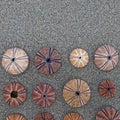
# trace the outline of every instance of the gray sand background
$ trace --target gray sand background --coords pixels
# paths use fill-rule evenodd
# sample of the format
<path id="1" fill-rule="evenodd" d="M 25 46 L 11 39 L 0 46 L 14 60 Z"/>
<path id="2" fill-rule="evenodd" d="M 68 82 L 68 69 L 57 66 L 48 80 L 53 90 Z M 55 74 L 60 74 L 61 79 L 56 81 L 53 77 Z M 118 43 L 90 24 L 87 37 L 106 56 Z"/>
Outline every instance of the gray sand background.
<path id="1" fill-rule="evenodd" d="M 24 49 L 28 54 L 30 58 L 30 64 L 26 72 L 18 76 L 12 76 L 5 72 L 5 71 L 0 64 L 0 120 L 5 120 L 6 116 L 12 113 L 20 113 L 24 115 L 28 120 L 34 120 L 35 116 L 39 113 L 45 111 L 49 112 L 55 116 L 55 120 L 63 120 L 64 115 L 69 112 L 77 112 L 81 114 L 84 118 L 84 120 L 95 120 L 95 115 L 97 111 L 106 106 L 112 106 L 118 110 L 120 110 L 120 61 L 117 67 L 113 70 L 109 72 L 102 72 L 96 68 L 93 62 L 93 58 L 94 52 L 99 45 L 108 44 L 113 45 L 120 53 L 120 0 L 0 0 L 0 57 L 8 48 L 15 47 L 20 47 Z M 66 82 L 74 78 L 79 78 L 85 80 L 90 86 L 92 92 L 90 101 L 84 106 L 80 108 L 72 108 L 66 104 L 62 96 L 62 89 Z M 56 74 L 48 76 L 44 76 L 37 71 L 34 66 L 34 57 L 37 51 L 44 47 L 53 47 L 57 49 L 60 53 L 62 57 L 62 67 Z M 23 105 L 16 107 L 10 107 L 3 101 L 2 96 L 2 91 L 5 85 L 13 81 L 19 81 L 26 87 L 27 91 L 27 98 Z M 57 95 L 56 102 L 52 106 L 47 109 L 38 107 L 33 101 L 31 97 L 31 93 L 36 86 L 41 83 L 47 83 L 52 85 L 56 89 Z M 78 47 L 83 48 L 89 53 L 90 58 L 90 62 L 85 68 L 81 69 L 76 69 L 69 63 L 68 58 L 71 50 Z M 115 96 L 110 99 L 106 100 L 98 94 L 98 86 L 100 82 L 105 79 L 113 80 L 117 86 L 117 92 Z"/>

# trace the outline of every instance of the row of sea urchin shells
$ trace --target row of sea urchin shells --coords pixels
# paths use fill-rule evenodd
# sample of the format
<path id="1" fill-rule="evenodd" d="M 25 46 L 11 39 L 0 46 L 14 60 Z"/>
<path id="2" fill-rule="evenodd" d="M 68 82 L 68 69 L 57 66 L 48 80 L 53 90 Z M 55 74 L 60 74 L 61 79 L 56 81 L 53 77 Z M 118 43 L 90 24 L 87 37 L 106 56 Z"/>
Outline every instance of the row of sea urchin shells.
<path id="1" fill-rule="evenodd" d="M 2 60 L 2 65 L 3 67 L 6 71 L 7 72 L 13 75 L 17 75 L 23 73 L 27 68 L 29 64 L 29 58 L 27 54 L 23 49 L 17 48 L 12 48 L 8 49 L 3 55 Z M 50 74 L 52 74 L 58 71 L 61 66 L 61 57 L 57 50 L 50 48 L 44 48 L 42 49 L 36 53 L 34 62 L 36 67 L 39 72 L 47 75 Z"/>
<path id="2" fill-rule="evenodd" d="M 34 120 L 55 120 L 53 115 L 47 112 L 43 112 L 43 113 L 38 114 L 35 118 Z M 23 115 L 16 113 L 12 114 L 11 114 L 7 116 L 5 120 L 27 120 Z"/>
<path id="3" fill-rule="evenodd" d="M 120 115 L 117 110 L 112 107 L 108 107 L 110 106 L 106 107 L 99 111 L 98 112 L 96 115 L 96 120 L 120 120 Z M 83 120 L 83 117 L 78 113 L 72 112 L 67 114 L 66 114 L 63 119 L 64 120 Z M 55 120 L 53 115 L 47 112 L 43 112 L 45 113 L 41 113 L 36 116 L 34 120 Z M 23 115 L 19 114 L 12 114 L 8 116 L 7 116 L 5 120 L 27 120 Z"/>
<path id="4" fill-rule="evenodd" d="M 109 71 L 113 69 L 117 66 L 119 59 L 118 52 L 113 46 L 109 45 L 103 45 L 98 48 L 97 49 L 95 52 L 94 57 L 94 62 L 97 68 L 98 68 L 103 71 Z M 79 68 L 85 67 L 88 63 L 89 62 L 89 58 L 88 54 L 84 49 L 78 48 L 76 49 L 74 49 L 71 53 L 69 59 L 70 57 L 70 61 L 73 66 Z"/>
<path id="5" fill-rule="evenodd" d="M 47 112 L 43 112 L 43 113 L 38 114 L 35 118 L 34 120 L 55 120 L 53 115 Z M 64 120 L 83 120 L 83 118 L 80 114 L 72 112 L 67 114 L 66 114 L 63 119 Z M 5 120 L 27 120 L 24 116 L 20 114 L 14 114 L 16 113 L 12 114 L 11 114 L 7 116 Z"/>
<path id="6" fill-rule="evenodd" d="M 74 80 L 70 80 L 64 87 L 63 92 L 63 96 L 66 102 L 72 107 L 80 107 L 84 105 L 89 101 L 90 97 L 90 89 L 88 85 L 85 81 L 78 79 L 72 79 Z M 25 101 L 26 97 L 26 90 L 22 84 L 18 82 L 13 82 L 5 86 L 5 87 L 3 91 L 3 97 L 4 101 L 10 105 L 11 106 L 16 106 L 20 105 Z M 38 106 L 43 107 L 48 107 L 52 105 L 54 103 L 56 98 L 56 94 L 54 89 L 51 85 L 45 84 L 39 84 L 34 90 L 32 94 L 32 97 L 34 101 Z"/>
<path id="7" fill-rule="evenodd" d="M 61 56 L 56 49 L 50 48 L 43 48 L 36 53 L 34 62 L 37 69 L 40 73 L 47 75 L 55 73 L 59 70 L 62 64 L 61 60 Z M 2 60 L 2 65 L 5 70 L 9 73 L 15 75 L 17 75 L 24 72 L 27 68 L 29 63 L 29 58 L 25 51 L 19 48 L 10 48 L 12 49 L 8 49 L 3 55 Z M 116 67 L 116 66 L 118 63 L 119 56 L 118 55 L 118 51 L 113 47 L 109 45 L 103 45 L 96 50 L 94 57 L 94 62 L 97 68 L 104 71 L 109 71 Z M 75 48 L 71 53 L 69 57 L 70 63 L 75 67 L 80 68 L 84 67 L 88 64 L 89 60 L 89 58 L 88 54 L 85 50 L 80 48 Z"/>
<path id="8" fill-rule="evenodd" d="M 8 105 L 13 106 L 18 106 L 20 105 L 25 101 L 26 97 L 26 90 L 25 88 L 21 83 L 17 82 L 13 82 L 9 84 L 4 88 L 3 93 L 3 98 L 6 103 L 8 103 Z M 34 90 L 32 94 L 32 97 L 35 103 L 41 107 L 47 107 L 53 104 L 55 101 L 56 96 L 55 91 L 52 86 L 51 86 L 47 84 L 41 84 L 37 86 Z"/>
<path id="9" fill-rule="evenodd" d="M 74 79 L 69 81 L 65 84 L 65 85 L 63 89 L 63 97 L 67 104 L 71 106 L 72 107 L 80 107 L 84 105 L 89 101 L 91 92 L 89 85 L 84 81 L 79 79 Z M 22 84 L 18 82 L 12 82 L 5 87 L 3 91 L 3 97 L 5 102 L 12 106 L 16 106 L 20 105 L 25 101 L 26 97 L 26 90 Z M 51 85 L 45 84 L 39 84 L 34 90 L 32 94 L 32 97 L 35 103 L 41 107 L 46 107 L 50 106 L 54 103 L 56 98 L 56 94 L 54 89 Z M 104 81 L 100 83 L 99 88 L 99 92 L 103 97 L 108 98 L 112 97 L 116 92 L 116 86 L 112 81 L 108 80 L 104 80 Z"/>

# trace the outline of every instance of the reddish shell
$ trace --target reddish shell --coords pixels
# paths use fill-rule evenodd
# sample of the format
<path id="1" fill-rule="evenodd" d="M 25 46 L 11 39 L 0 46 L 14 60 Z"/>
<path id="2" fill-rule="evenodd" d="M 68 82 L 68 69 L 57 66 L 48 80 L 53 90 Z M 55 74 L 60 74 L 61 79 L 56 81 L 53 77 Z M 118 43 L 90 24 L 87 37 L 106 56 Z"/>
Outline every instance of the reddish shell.
<path id="1" fill-rule="evenodd" d="M 56 97 L 55 93 L 55 89 L 54 91 L 53 87 L 49 86 L 51 85 L 45 84 L 41 84 L 35 88 L 32 94 L 33 99 L 35 103 L 41 107 L 47 107 L 52 105 L 55 101 L 55 95 Z"/>
<path id="2" fill-rule="evenodd" d="M 120 115 L 117 110 L 111 107 L 108 107 L 104 108 L 96 114 L 96 120 L 120 120 Z"/>
<path id="3" fill-rule="evenodd" d="M 94 62 L 96 66 L 97 67 L 101 70 L 105 71 L 109 71 L 113 69 L 117 66 L 119 60 L 118 51 L 113 47 L 109 45 L 104 45 L 100 47 L 96 50 L 94 57 Z"/>
<path id="4" fill-rule="evenodd" d="M 113 81 L 108 80 L 104 80 L 104 81 L 100 83 L 99 88 L 99 92 L 102 96 L 106 98 L 106 99 L 111 97 L 115 95 L 116 91 L 116 87 L 115 83 L 111 82 Z"/>
<path id="5" fill-rule="evenodd" d="M 41 113 L 36 116 L 35 120 L 55 120 L 54 117 L 54 116 L 47 112 L 43 113 Z"/>
<path id="6" fill-rule="evenodd" d="M 21 83 L 15 82 L 13 82 L 11 83 L 4 88 L 3 93 L 3 97 L 4 101 L 10 105 L 11 106 L 16 106 L 20 105 L 25 101 L 26 97 L 26 91 L 24 87 Z"/>
<path id="7" fill-rule="evenodd" d="M 58 71 L 61 66 L 61 57 L 59 53 L 57 52 L 58 51 L 52 48 L 44 48 L 39 51 L 37 53 L 35 57 L 35 65 L 38 71 L 41 73 L 48 75 L 48 74 L 52 74 Z"/>

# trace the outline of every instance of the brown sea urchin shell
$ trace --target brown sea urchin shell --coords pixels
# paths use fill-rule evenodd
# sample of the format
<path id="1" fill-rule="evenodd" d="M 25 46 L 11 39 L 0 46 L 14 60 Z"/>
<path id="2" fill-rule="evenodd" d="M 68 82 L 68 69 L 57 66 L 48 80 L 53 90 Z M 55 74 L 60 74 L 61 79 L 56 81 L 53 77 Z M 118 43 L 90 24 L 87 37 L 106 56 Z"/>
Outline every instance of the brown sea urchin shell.
<path id="1" fill-rule="evenodd" d="M 32 94 L 32 97 L 35 103 L 41 107 L 47 107 L 52 105 L 55 101 L 56 96 L 55 91 L 53 88 L 54 87 L 49 86 L 51 85 L 45 84 L 41 84 L 37 86 L 34 90 Z"/>
<path id="2" fill-rule="evenodd" d="M 99 92 L 103 97 L 108 98 L 109 98 L 115 95 L 116 91 L 116 86 L 112 81 L 108 80 L 104 80 L 104 81 L 100 83 L 99 88 Z"/>
<path id="3" fill-rule="evenodd" d="M 20 105 L 25 101 L 26 97 L 26 91 L 22 84 L 17 82 L 13 82 L 11 83 L 4 88 L 3 93 L 3 97 L 4 101 L 10 105 L 11 106 L 16 106 Z"/>
<path id="4" fill-rule="evenodd" d="M 68 113 L 64 118 L 63 120 L 83 120 L 82 116 L 80 114 L 72 112 L 73 113 Z"/>
<path id="5" fill-rule="evenodd" d="M 55 120 L 54 117 L 54 116 L 47 112 L 43 112 L 45 113 L 41 113 L 36 116 L 35 120 Z"/>
<path id="6" fill-rule="evenodd" d="M 90 97 L 90 93 L 91 93 L 90 89 L 88 85 L 85 81 L 78 79 L 74 79 L 69 81 L 68 82 L 64 87 L 63 92 L 63 96 L 65 100 L 67 103 L 68 104 L 72 107 L 80 107 L 84 105 L 89 101 Z"/>
<path id="7" fill-rule="evenodd" d="M 18 75 L 18 74 L 22 73 L 27 69 L 29 62 L 28 56 L 25 51 L 19 48 L 10 48 L 12 49 L 8 49 L 3 55 L 2 60 L 2 65 L 3 67 L 6 71 L 7 72 L 14 75 Z"/>
<path id="8" fill-rule="evenodd" d="M 58 71 L 61 66 L 61 57 L 59 53 L 57 52 L 58 51 L 52 48 L 44 48 L 39 51 L 37 53 L 35 57 L 35 65 L 36 67 L 39 72 L 45 74 L 45 75 L 52 74 Z"/>
<path id="9" fill-rule="evenodd" d="M 119 59 L 118 52 L 115 48 L 109 45 L 104 45 L 100 47 L 96 50 L 94 57 L 94 62 L 97 68 L 99 68 L 101 70 L 105 71 L 109 71 L 116 67 L 118 63 Z"/>
<path id="10" fill-rule="evenodd" d="M 7 116 L 5 120 L 26 120 L 26 118 L 20 114 L 12 114 L 8 116 Z"/>
<path id="11" fill-rule="evenodd" d="M 77 49 L 74 49 L 71 53 L 69 58 L 71 63 L 74 67 L 80 68 L 84 67 L 88 64 L 89 58 L 88 54 L 85 50 L 80 48 L 75 48 Z"/>
<path id="12" fill-rule="evenodd" d="M 107 107 L 105 108 L 104 108 L 96 114 L 96 120 L 120 120 L 120 115 L 117 111 L 117 110 L 111 107 Z"/>

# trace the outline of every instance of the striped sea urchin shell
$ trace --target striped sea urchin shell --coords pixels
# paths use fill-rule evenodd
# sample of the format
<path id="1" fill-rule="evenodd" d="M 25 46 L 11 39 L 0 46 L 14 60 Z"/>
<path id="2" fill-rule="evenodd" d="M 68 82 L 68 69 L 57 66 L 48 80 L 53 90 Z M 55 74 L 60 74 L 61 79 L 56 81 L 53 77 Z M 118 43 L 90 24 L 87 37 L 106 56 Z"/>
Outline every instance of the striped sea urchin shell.
<path id="1" fill-rule="evenodd" d="M 5 120 L 26 120 L 26 118 L 20 114 L 12 114 L 8 116 L 7 116 Z"/>
<path id="2" fill-rule="evenodd" d="M 111 107 L 108 107 L 104 108 L 96 114 L 96 120 L 120 120 L 120 115 L 117 110 Z"/>
<path id="3" fill-rule="evenodd" d="M 113 69 L 117 66 L 119 60 L 118 51 L 113 47 L 109 45 L 104 45 L 100 47 L 96 50 L 94 57 L 94 62 L 97 68 L 99 68 L 101 70 L 105 71 L 109 71 Z"/>
<path id="4" fill-rule="evenodd" d="M 78 49 L 74 49 L 71 53 L 69 58 L 71 63 L 74 67 L 80 68 L 84 67 L 88 64 L 89 58 L 88 54 L 84 49 L 76 48 Z"/>
<path id="5" fill-rule="evenodd" d="M 34 90 L 32 94 L 33 99 L 35 103 L 41 107 L 47 107 L 52 105 L 55 101 L 56 96 L 55 91 L 52 86 L 51 86 L 47 84 L 41 84 L 37 86 Z"/>
<path id="6" fill-rule="evenodd" d="M 88 85 L 85 81 L 78 79 L 74 79 L 69 81 L 68 82 L 64 87 L 63 92 L 63 96 L 65 100 L 67 103 L 68 104 L 72 107 L 80 107 L 84 105 L 89 101 L 90 97 L 90 93 L 91 93 L 90 89 Z"/>
<path id="7" fill-rule="evenodd" d="M 57 50 L 56 50 L 52 48 L 44 48 L 39 51 L 37 53 L 35 57 L 35 65 L 38 71 L 43 74 L 48 75 L 48 74 L 52 74 L 58 71 L 61 66 L 61 57 Z"/>
<path id="8" fill-rule="evenodd" d="M 25 101 L 26 97 L 26 91 L 24 87 L 21 83 L 15 82 L 13 82 L 11 83 L 4 88 L 3 93 L 3 97 L 4 101 L 10 105 L 11 106 L 19 106 L 20 105 Z"/>
<path id="9" fill-rule="evenodd" d="M 16 75 L 22 73 L 27 69 L 29 62 L 28 56 L 25 51 L 19 48 L 12 48 L 8 49 L 3 55 L 2 60 L 2 65 L 3 67 L 6 71 L 7 72 L 11 74 Z"/>
<path id="10" fill-rule="evenodd" d="M 45 113 L 41 113 L 36 116 L 35 120 L 55 120 L 54 117 L 54 116 L 47 112 L 43 112 Z"/>
<path id="11" fill-rule="evenodd" d="M 83 120 L 83 118 L 80 114 L 72 112 L 70 113 L 69 113 L 65 116 L 63 120 Z"/>
<path id="12" fill-rule="evenodd" d="M 100 83 L 99 88 L 99 92 L 103 97 L 107 99 L 108 98 L 110 98 L 115 95 L 116 91 L 116 87 L 115 83 L 111 82 L 113 81 L 108 80 L 104 80 L 104 81 Z"/>

